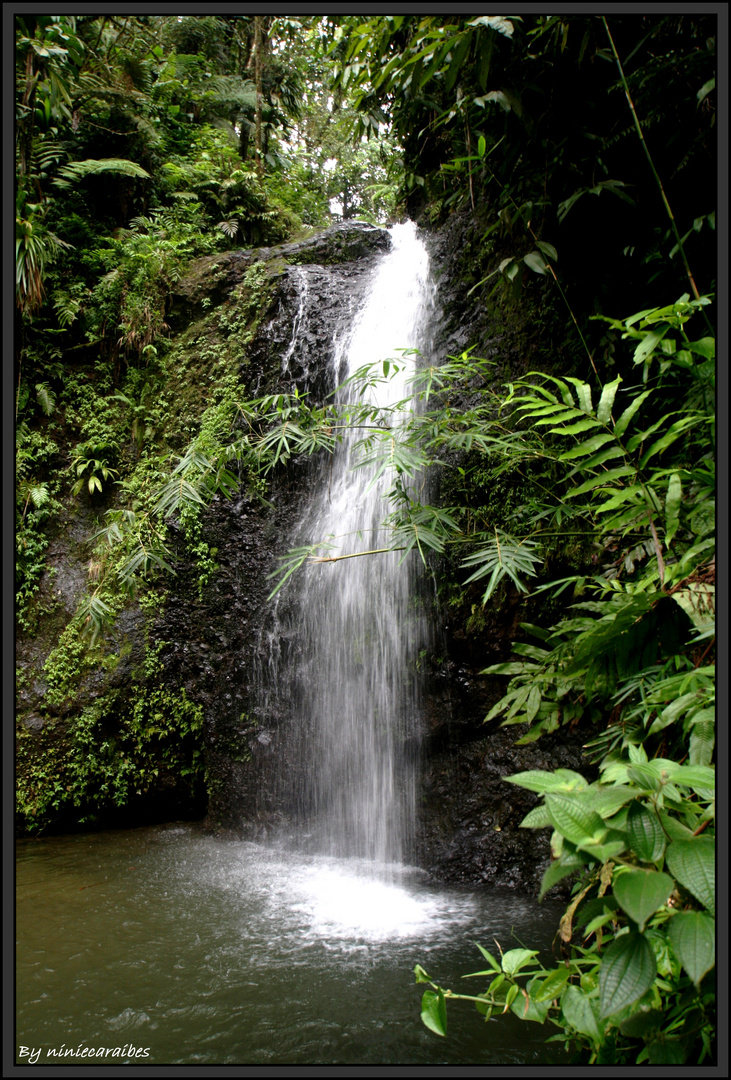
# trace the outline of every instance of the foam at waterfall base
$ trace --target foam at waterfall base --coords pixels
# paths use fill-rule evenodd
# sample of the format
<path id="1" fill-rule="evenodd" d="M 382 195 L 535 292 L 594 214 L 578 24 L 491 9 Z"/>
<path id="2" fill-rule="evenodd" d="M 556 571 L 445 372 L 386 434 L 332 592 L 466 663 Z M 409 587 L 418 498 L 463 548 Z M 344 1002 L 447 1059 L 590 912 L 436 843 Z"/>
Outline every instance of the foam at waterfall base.
<path id="1" fill-rule="evenodd" d="M 311 933 L 322 938 L 355 939 L 379 941 L 397 938 L 422 937 L 437 929 L 444 919 L 437 899 L 411 891 L 402 884 L 372 876 L 374 869 L 354 868 L 347 862 L 341 865 L 312 866 L 300 877 L 298 888 L 301 898 L 294 906 L 305 918 Z"/>
<path id="2" fill-rule="evenodd" d="M 359 944 L 414 940 L 424 941 L 440 935 L 448 925 L 453 927 L 470 922 L 476 913 L 474 899 L 469 895 L 461 896 L 425 885 L 423 872 L 411 867 L 360 860 L 286 853 L 246 843 L 237 870 L 232 869 L 211 882 L 236 891 L 245 886 L 250 897 L 254 892 L 261 897 L 266 913 L 262 912 L 266 922 L 279 928 L 278 933 L 295 936 L 301 945 L 318 942 L 346 949 Z"/>

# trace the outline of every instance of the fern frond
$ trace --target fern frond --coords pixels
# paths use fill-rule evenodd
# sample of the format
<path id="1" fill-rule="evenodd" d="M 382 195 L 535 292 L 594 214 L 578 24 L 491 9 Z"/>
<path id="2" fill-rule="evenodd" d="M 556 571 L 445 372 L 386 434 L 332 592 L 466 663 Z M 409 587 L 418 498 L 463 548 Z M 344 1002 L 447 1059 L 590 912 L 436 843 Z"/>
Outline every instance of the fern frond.
<path id="1" fill-rule="evenodd" d="M 35 385 L 37 399 L 45 416 L 49 416 L 53 413 L 56 401 L 56 396 L 47 383 L 43 382 Z"/>
<path id="2" fill-rule="evenodd" d="M 76 184 L 88 176 L 111 172 L 134 177 L 149 178 L 150 174 L 140 166 L 130 160 L 110 158 L 111 159 L 89 159 L 73 162 L 61 168 L 57 179 L 53 181 L 54 186 L 68 191 Z"/>

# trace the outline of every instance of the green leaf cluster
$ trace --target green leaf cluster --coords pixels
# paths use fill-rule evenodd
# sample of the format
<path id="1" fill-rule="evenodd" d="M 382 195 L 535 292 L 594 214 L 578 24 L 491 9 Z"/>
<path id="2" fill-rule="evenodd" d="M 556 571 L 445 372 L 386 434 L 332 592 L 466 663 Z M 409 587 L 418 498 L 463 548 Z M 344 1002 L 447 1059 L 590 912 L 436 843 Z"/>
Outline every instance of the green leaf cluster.
<path id="1" fill-rule="evenodd" d="M 511 678 L 507 690 L 485 719 L 528 726 L 518 742 L 528 743 L 564 724 L 594 723 L 596 732 L 585 745 L 600 774 L 594 782 L 571 770 L 532 770 L 503 778 L 540 796 L 521 827 L 551 830 L 551 862 L 543 877 L 541 896 L 565 879 L 574 879 L 572 899 L 558 927 L 563 959 L 559 966 L 544 965 L 524 986 L 493 959 L 490 985 L 476 1005 L 489 1015 L 512 1008 L 516 1015 L 558 1028 L 551 1040 L 567 1043 L 583 1061 L 607 1064 L 704 1062 L 713 1058 L 715 1033 L 715 732 L 713 472 L 713 405 L 706 391 L 713 386 L 713 340 L 689 340 L 684 326 L 701 303 L 684 296 L 675 305 L 645 310 L 614 325 L 634 347 L 633 364 L 642 370 L 642 382 L 623 393 L 619 376 L 601 387 L 598 395 L 581 379 L 533 374 L 511 386 L 502 406 L 562 469 L 563 483 L 553 494 L 553 512 L 568 499 L 591 527 L 606 563 L 602 572 L 546 583 L 536 592 L 575 593 L 564 615 L 550 627 L 522 624 L 540 644 L 515 643 L 513 660 L 488 667 L 486 674 Z M 444 1036 L 447 1016 L 436 1005 L 458 996 L 433 984 L 424 1023 Z"/>

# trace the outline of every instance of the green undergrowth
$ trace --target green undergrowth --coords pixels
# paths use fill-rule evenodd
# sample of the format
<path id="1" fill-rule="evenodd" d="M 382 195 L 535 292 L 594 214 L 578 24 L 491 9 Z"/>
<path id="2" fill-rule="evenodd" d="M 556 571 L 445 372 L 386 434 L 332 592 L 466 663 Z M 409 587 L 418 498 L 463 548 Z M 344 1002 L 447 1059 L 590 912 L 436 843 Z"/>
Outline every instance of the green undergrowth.
<path id="1" fill-rule="evenodd" d="M 129 806 L 136 799 L 155 794 L 164 783 L 186 792 L 191 800 L 200 792 L 205 776 L 202 742 L 203 709 L 189 698 L 184 689 L 173 691 L 160 682 L 164 670 L 160 657 L 165 642 L 147 646 L 141 670 L 134 674 L 127 689 L 111 688 L 95 697 L 93 702 L 65 719 L 46 715 L 43 729 L 35 734 L 19 722 L 16 734 L 17 762 L 17 812 L 21 829 L 34 834 L 59 821 L 82 825 L 104 820 L 109 814 Z M 68 676 L 78 677 L 82 666 L 79 637 L 70 642 L 68 634 L 65 649 Z M 47 672 L 52 691 L 48 704 L 60 700 L 68 685 L 59 678 L 60 663 L 56 657 Z M 100 658 L 86 651 L 89 665 Z"/>

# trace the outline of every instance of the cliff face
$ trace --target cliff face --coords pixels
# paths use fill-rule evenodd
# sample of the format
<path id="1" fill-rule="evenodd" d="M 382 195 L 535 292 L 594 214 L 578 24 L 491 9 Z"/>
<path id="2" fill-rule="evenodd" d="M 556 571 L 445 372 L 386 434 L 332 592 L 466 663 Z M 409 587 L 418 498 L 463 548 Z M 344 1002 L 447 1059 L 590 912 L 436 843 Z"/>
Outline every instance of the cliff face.
<path id="1" fill-rule="evenodd" d="M 264 503 L 244 487 L 232 501 L 217 496 L 199 523 L 198 539 L 217 566 L 203 576 L 184 526 L 174 518 L 168 526 L 168 543 L 178 558 L 177 571 L 154 602 L 124 604 L 105 643 L 88 654 L 69 627 L 88 579 L 86 542 L 98 526 L 100 508 L 67 499 L 52 541 L 38 601 L 54 613 L 38 621 L 37 633 L 19 637 L 19 775 L 27 804 L 35 798 L 53 827 L 71 827 L 79 821 L 118 825 L 206 813 L 209 825 L 261 838 L 287 819 L 288 807 L 277 802 L 272 765 L 285 750 L 278 733 L 283 718 L 264 708 L 256 692 L 257 673 L 268 663 L 267 618 L 271 575 L 305 501 L 312 473 L 307 463 L 295 461 L 272 482 Z M 390 245 L 387 232 L 347 222 L 301 242 L 257 251 L 238 251 L 199 260 L 177 286 L 169 318 L 175 362 L 167 380 L 180 430 L 197 422 L 205 406 L 205 385 L 215 356 L 248 397 L 295 387 L 319 400 L 332 388 L 332 352 L 337 336 L 357 308 L 378 254 Z M 428 667 L 424 738 L 420 750 L 423 835 L 418 859 L 437 879 L 515 885 L 535 884 L 547 857 L 546 835 L 517 828 L 535 798 L 500 778 L 523 769 L 576 765 L 578 750 L 560 733 L 531 747 L 514 747 L 515 729 L 488 731 L 481 722 L 499 693 L 498 684 L 478 674 L 486 665 L 506 657 L 520 617 L 519 597 L 506 593 L 497 609 L 475 615 L 475 597 L 452 581 L 451 603 L 434 606 L 441 631 Z M 495 304 L 490 310 L 469 298 L 479 228 L 471 219 L 463 217 L 429 238 L 442 315 L 433 335 L 436 356 L 453 355 L 475 345 L 474 355 L 495 359 L 498 380 L 527 369 L 537 333 Z M 89 781 L 75 807 L 71 795 L 40 800 L 38 792 L 53 768 L 73 784 L 84 745 L 88 770 L 108 779 Z M 114 779 L 124 767 L 132 771 L 126 786 Z"/>

